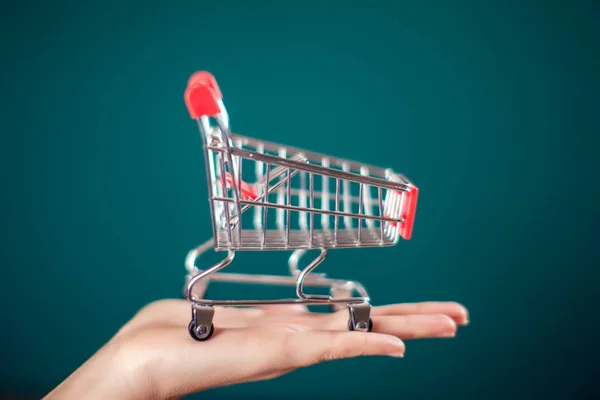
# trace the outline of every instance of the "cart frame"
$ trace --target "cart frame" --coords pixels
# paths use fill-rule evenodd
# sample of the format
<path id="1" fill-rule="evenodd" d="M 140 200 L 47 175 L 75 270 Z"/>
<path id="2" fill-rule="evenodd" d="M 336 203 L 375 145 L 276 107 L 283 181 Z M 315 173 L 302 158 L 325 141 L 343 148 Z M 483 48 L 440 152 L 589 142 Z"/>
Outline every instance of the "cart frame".
<path id="1" fill-rule="evenodd" d="M 340 310 L 345 303 L 349 310 L 348 329 L 360 331 L 371 331 L 370 299 L 364 286 L 358 282 L 328 278 L 325 274 L 313 274 L 313 270 L 322 263 L 332 249 L 394 246 L 402 236 L 407 241 L 412 237 L 418 194 L 418 188 L 403 175 L 384 169 L 301 149 L 246 137 L 231 132 L 228 115 L 222 100 L 222 94 L 213 75 L 201 70 L 191 76 L 184 96 L 191 118 L 196 120 L 202 137 L 213 234 L 212 238 L 189 252 L 186 261 L 187 274 L 184 295 L 192 303 L 192 315 L 189 327 L 190 336 L 199 341 L 209 340 L 213 333 L 214 306 L 250 306 L 268 304 L 330 305 L 334 310 Z M 296 299 L 255 300 L 209 300 L 204 298 L 209 281 L 220 281 L 257 284 L 296 285 Z M 236 251 L 293 251 L 289 261 L 290 276 L 235 274 L 219 272 L 233 262 Z M 202 271 L 196 267 L 197 260 L 211 248 L 218 252 L 227 252 L 225 259 Z M 256 166 L 256 183 L 248 184 L 242 178 L 242 166 L 249 162 Z M 299 268 L 299 260 L 308 250 L 319 250 L 320 254 L 304 268 Z M 330 287 L 330 295 L 307 294 L 304 286 Z M 243 214 L 254 207 L 254 219 L 245 221 Z M 330 179 L 335 181 L 335 193 L 329 191 Z M 292 227 L 292 214 L 297 216 L 297 226 Z M 358 187 L 358 196 L 352 195 L 352 187 Z M 320 179 L 321 189 L 316 186 L 315 179 Z M 217 125 L 211 125 L 211 118 Z M 293 204 L 294 197 L 299 203 Z"/>

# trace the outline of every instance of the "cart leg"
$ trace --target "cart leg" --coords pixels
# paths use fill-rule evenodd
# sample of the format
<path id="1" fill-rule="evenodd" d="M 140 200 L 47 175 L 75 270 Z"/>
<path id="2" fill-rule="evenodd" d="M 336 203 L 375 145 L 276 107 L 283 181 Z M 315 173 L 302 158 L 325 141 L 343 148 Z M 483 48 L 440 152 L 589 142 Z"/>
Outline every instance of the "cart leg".
<path id="1" fill-rule="evenodd" d="M 201 300 L 194 297 L 195 292 L 193 288 L 198 284 L 203 295 L 209 280 L 205 280 L 210 274 L 215 273 L 222 269 L 231 263 L 235 255 L 234 251 L 230 251 L 225 259 L 206 270 L 200 272 L 190 278 L 185 289 L 185 296 L 192 304 L 192 317 L 188 327 L 189 333 L 195 340 L 202 341 L 208 340 L 212 335 L 214 331 L 214 327 L 212 322 L 215 311 L 210 300 Z"/>
<path id="2" fill-rule="evenodd" d="M 365 301 L 364 303 L 348 304 L 350 317 L 348 324 L 349 331 L 371 332 L 373 325 L 371 318 L 370 319 L 371 305 Z"/>
<path id="3" fill-rule="evenodd" d="M 185 288 L 184 293 L 185 296 L 189 301 L 194 302 L 194 295 L 195 291 L 193 290 L 196 285 L 200 283 L 200 291 L 203 295 L 208 283 L 209 282 L 205 279 L 210 275 L 219 271 L 227 266 L 233 261 L 235 254 L 233 251 L 230 251 L 225 259 L 206 270 L 199 271 L 196 275 L 192 276 L 191 273 L 193 272 L 189 272 L 190 277 Z M 188 269 L 188 271 L 193 271 L 193 269 Z M 200 282 L 204 280 L 201 284 Z"/>
<path id="4" fill-rule="evenodd" d="M 189 251 L 186 257 L 185 263 L 185 267 L 187 271 L 185 285 L 183 289 L 183 293 L 184 297 L 188 297 L 188 287 L 191 280 L 197 275 L 203 272 L 199 270 L 195 265 L 197 259 L 207 251 L 212 248 L 214 242 L 212 238 L 202 244 Z M 202 299 L 206 298 L 206 293 L 209 282 L 209 278 L 207 276 L 194 283 L 191 294 L 195 299 Z"/>
<path id="5" fill-rule="evenodd" d="M 309 275 L 317 266 L 321 264 L 328 254 L 327 249 L 321 249 L 320 255 L 316 258 L 306 267 L 300 272 L 297 276 L 296 292 L 299 299 L 308 300 L 325 300 L 329 299 L 329 296 L 317 295 L 311 295 L 305 294 L 303 289 L 304 281 Z"/>
<path id="6" fill-rule="evenodd" d="M 302 249 L 296 249 L 292 254 L 289 259 L 289 264 L 290 274 L 295 277 L 298 277 L 302 272 L 298 266 L 300 259 L 308 250 Z M 326 273 L 312 273 L 312 278 L 326 278 Z"/>
<path id="7" fill-rule="evenodd" d="M 197 299 L 205 299 L 207 292 L 207 288 L 209 284 L 209 278 L 207 277 L 195 283 L 192 289 L 192 296 Z M 194 275 L 188 274 L 186 277 L 186 281 L 183 290 L 183 294 L 185 298 L 186 295 L 187 286 Z M 196 272 L 200 274 L 200 271 Z"/>
<path id="8" fill-rule="evenodd" d="M 189 332 L 192 338 L 198 341 L 204 341 L 209 339 L 214 332 L 214 326 L 212 322 L 213 320 L 215 309 L 211 306 L 193 304 L 192 307 L 192 318 L 188 326 Z"/>

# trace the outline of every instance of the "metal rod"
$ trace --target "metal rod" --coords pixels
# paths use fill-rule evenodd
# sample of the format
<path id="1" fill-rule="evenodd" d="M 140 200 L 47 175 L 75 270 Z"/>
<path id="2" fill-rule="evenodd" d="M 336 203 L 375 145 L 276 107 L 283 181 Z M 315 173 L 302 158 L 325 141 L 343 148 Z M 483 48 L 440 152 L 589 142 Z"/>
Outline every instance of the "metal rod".
<path id="1" fill-rule="evenodd" d="M 343 201 L 344 205 L 343 207 L 345 216 L 344 217 L 344 226 L 347 228 L 352 228 L 352 220 L 348 214 L 352 212 L 350 197 L 351 196 L 350 189 L 350 181 L 344 179 L 343 184 Z M 349 172 L 349 165 L 343 162 L 342 167 L 344 171 Z"/>
<path id="2" fill-rule="evenodd" d="M 242 188 L 242 168 L 243 158 L 238 156 L 238 188 Z M 233 217 L 234 219 L 234 223 L 236 223 L 237 222 L 239 226 L 238 231 L 238 243 L 241 244 L 241 233 L 240 229 L 242 224 L 241 215 L 237 215 Z M 236 221 L 236 216 L 238 217 Z"/>
<path id="3" fill-rule="evenodd" d="M 268 208 L 264 206 L 263 211 L 263 220 L 262 243 L 263 248 L 266 243 L 267 227 L 268 223 L 267 219 L 268 215 Z M 264 192 L 265 194 L 263 198 L 263 204 L 268 203 L 269 191 L 269 184 L 270 180 L 269 179 L 270 169 L 268 163 L 266 166 L 266 181 L 264 185 Z"/>
<path id="4" fill-rule="evenodd" d="M 321 176 L 322 182 L 322 188 L 321 192 L 316 193 L 316 196 L 321 198 L 321 208 L 326 211 L 329 210 L 329 177 L 324 175 Z M 323 229 L 329 229 L 329 216 L 323 213 L 321 216 L 321 222 Z M 323 167 L 329 167 L 329 161 L 327 158 L 323 158 L 322 163 Z"/>
<path id="5" fill-rule="evenodd" d="M 285 210 L 279 208 L 276 212 L 277 227 L 280 231 L 284 229 L 284 220 Z M 277 203 L 283 205 L 286 203 L 284 198 L 285 194 L 284 188 L 280 187 L 277 191 Z M 282 158 L 286 158 L 287 153 L 285 147 L 281 147 L 279 150 L 279 156 Z M 280 167 L 282 171 L 281 174 L 285 174 L 286 170 L 284 167 Z M 286 179 L 284 175 L 278 183 Z"/>
<path id="6" fill-rule="evenodd" d="M 307 196 L 305 188 L 306 186 L 306 173 L 301 171 L 300 176 L 300 190 L 301 194 L 299 196 L 299 204 L 302 209 L 306 209 L 306 196 Z M 298 212 L 299 220 L 299 224 L 302 230 L 307 230 L 307 223 L 305 218 L 306 216 L 306 212 Z"/>
<path id="7" fill-rule="evenodd" d="M 358 201 L 359 206 L 359 210 L 358 214 L 361 215 L 363 214 L 363 184 L 359 184 L 359 203 Z M 359 221 L 358 228 L 358 245 L 360 245 L 361 240 L 361 236 L 363 220 L 362 218 L 359 218 L 358 223 Z"/>
<path id="8" fill-rule="evenodd" d="M 310 201 L 310 209 L 314 209 L 314 181 L 313 174 L 309 172 L 309 187 L 310 197 L 309 195 Z M 312 247 L 313 243 L 314 221 L 314 213 L 310 211 L 309 216 L 310 217 L 309 224 L 309 232 L 310 244 Z"/>
<path id="9" fill-rule="evenodd" d="M 262 208 L 257 206 L 254 211 L 254 225 L 256 229 L 260 228 L 262 223 L 262 212 L 261 214 Z M 257 182 L 261 182 L 263 175 L 263 171 L 264 163 L 258 160 L 255 160 L 255 170 Z M 260 143 L 257 147 L 258 153 L 262 153 L 264 148 Z"/>
<path id="10" fill-rule="evenodd" d="M 371 186 L 365 185 L 365 192 L 363 204 L 365 214 L 369 215 L 373 215 L 373 202 L 372 195 Z M 369 176 L 369 169 L 363 166 L 361 169 L 361 175 Z M 366 224 L 368 228 L 373 228 L 375 223 L 371 220 L 366 220 Z"/>
<path id="11" fill-rule="evenodd" d="M 327 298 L 319 299 L 310 297 L 310 299 L 297 299 L 299 298 L 292 299 L 260 300 L 209 300 L 197 299 L 193 298 L 189 300 L 195 305 L 216 306 L 234 306 L 247 307 L 260 305 L 283 304 L 293 304 L 316 305 L 325 305 L 335 303 L 346 303 L 348 304 L 370 302 L 369 298 L 361 297 L 337 298 Z"/>
<path id="12" fill-rule="evenodd" d="M 208 132 L 204 128 L 201 119 L 197 119 L 197 123 L 200 131 L 203 145 L 205 168 L 208 190 L 209 198 L 208 196 L 211 216 L 213 235 L 213 241 L 216 242 L 217 238 L 217 230 L 215 214 L 215 206 L 213 184 L 214 180 L 212 178 L 211 173 L 214 173 L 213 169 L 213 165 L 210 161 L 210 156 L 208 148 Z"/>
<path id="13" fill-rule="evenodd" d="M 406 221 L 402 218 L 396 218 L 396 219 L 387 217 L 369 216 L 352 213 L 348 213 L 337 211 L 324 211 L 320 209 L 313 209 L 305 207 L 293 206 L 284 206 L 274 203 L 264 203 L 261 201 L 241 200 L 240 203 L 266 207 L 271 208 L 282 208 L 295 211 L 307 213 L 305 212 L 325 213 L 331 215 L 342 217 L 355 218 L 372 219 L 370 220 L 402 223 L 402 222 Z M 234 200 L 217 196 L 213 199 L 226 202 L 233 202 Z"/>
<path id="14" fill-rule="evenodd" d="M 226 229 L 228 242 L 233 246 L 231 231 L 231 221 L 230 216 L 229 203 L 225 201 L 226 197 L 223 197 L 221 201 L 222 201 L 224 207 L 224 211 L 226 218 Z M 224 161 L 222 156 L 218 156 L 221 170 L 220 174 L 223 190 L 224 193 L 227 186 L 225 175 L 225 166 Z M 217 197 L 213 197 L 213 199 L 217 199 Z M 227 198 L 228 201 L 232 199 Z M 240 235 L 241 238 L 241 232 Z M 235 188 L 234 191 L 235 193 Z"/>
<path id="15" fill-rule="evenodd" d="M 386 172 L 390 170 L 371 165 L 367 165 L 354 161 L 330 156 L 325 154 L 309 151 L 291 146 L 284 146 L 288 149 L 288 153 L 296 153 L 303 152 L 309 160 L 316 162 L 325 158 L 329 158 L 331 166 L 341 167 L 342 163 L 346 163 L 349 164 L 352 170 L 359 170 L 361 166 L 366 166 L 371 171 L 373 175 L 384 177 Z M 231 133 L 231 137 L 240 138 L 246 144 L 250 146 L 256 146 L 260 143 L 267 149 L 274 151 L 283 145 L 267 141 L 251 138 L 237 134 Z M 411 182 L 405 177 L 398 174 L 399 178 L 405 185 L 409 185 Z"/>
<path id="16" fill-rule="evenodd" d="M 291 173 L 291 169 L 289 167 L 287 170 L 288 181 L 287 188 L 287 195 L 286 220 L 287 218 L 286 227 L 285 242 L 286 248 L 289 244 L 290 225 L 291 221 L 291 211 L 289 207 L 291 207 L 291 194 L 290 194 L 292 179 Z"/>
<path id="17" fill-rule="evenodd" d="M 235 203 L 238 215 L 241 215 L 240 192 L 240 188 L 235 187 L 235 172 L 233 162 L 233 154 L 229 136 L 229 120 L 226 111 L 223 115 L 222 113 L 216 115 L 216 120 L 222 135 L 225 148 L 225 154 L 227 157 L 229 165 L 231 169 L 232 179 Z M 227 222 L 228 230 L 231 230 L 231 221 L 229 217 L 229 209 L 227 212 Z M 238 236 L 241 238 L 241 224 L 237 224 Z M 223 167 L 223 174 L 225 173 L 225 169 Z M 220 158 L 222 162 L 222 157 L 220 157 Z"/>
<path id="18" fill-rule="evenodd" d="M 379 212 L 379 216 L 383 217 L 384 213 L 383 206 L 382 193 L 382 189 L 378 187 L 378 196 Z M 380 220 L 380 226 L 381 240 L 383 243 L 384 235 L 384 225 L 383 221 Z"/>
<path id="19" fill-rule="evenodd" d="M 320 165 L 312 164 L 291 159 L 282 159 L 279 157 L 251 151 L 245 149 L 231 148 L 232 153 L 247 159 L 296 169 L 307 172 L 311 172 L 317 175 L 327 175 L 333 178 L 337 178 L 351 182 L 360 183 L 365 183 L 374 186 L 380 186 L 384 188 L 399 191 L 410 191 L 409 185 L 385 179 L 362 175 L 332 168 L 327 168 Z M 208 147 L 215 152 L 225 152 L 225 150 L 219 147 Z"/>
<path id="20" fill-rule="evenodd" d="M 330 296 L 316 295 L 309 295 L 305 294 L 303 289 L 304 281 L 309 274 L 320 264 L 321 264 L 327 255 L 327 249 L 322 249 L 318 257 L 313 260 L 299 275 L 297 279 L 296 292 L 298 298 L 308 300 L 324 300 L 328 301 L 332 298 Z"/>
<path id="21" fill-rule="evenodd" d="M 297 275 L 288 276 L 268 275 L 256 275 L 232 273 L 214 273 L 208 278 L 212 281 L 216 281 L 234 283 L 243 283 L 252 284 L 256 283 L 278 285 L 297 285 Z M 308 286 L 319 287 L 329 287 L 336 284 L 343 284 L 349 281 L 325 278 L 321 275 L 309 274 L 303 283 Z"/>
<path id="22" fill-rule="evenodd" d="M 340 187 L 340 183 L 339 179 L 336 178 L 336 183 L 335 204 L 335 212 L 331 215 L 335 215 L 334 224 L 334 244 L 338 243 L 337 242 L 338 229 L 339 221 L 338 215 L 342 213 L 339 212 L 339 207 Z M 329 213 L 331 212 L 326 212 Z"/>
<path id="23" fill-rule="evenodd" d="M 188 300 L 194 301 L 193 296 L 193 288 L 197 282 L 211 274 L 212 274 L 224 268 L 232 262 L 236 253 L 230 251 L 225 259 L 206 270 L 202 271 L 190 279 L 190 280 L 186 286 L 185 295 Z"/>

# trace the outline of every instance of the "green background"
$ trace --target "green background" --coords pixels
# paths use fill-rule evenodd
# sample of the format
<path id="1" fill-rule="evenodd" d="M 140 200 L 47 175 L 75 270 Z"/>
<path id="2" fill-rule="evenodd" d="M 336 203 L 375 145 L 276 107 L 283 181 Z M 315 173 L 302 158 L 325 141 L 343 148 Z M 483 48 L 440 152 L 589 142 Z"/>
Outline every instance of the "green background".
<path id="1" fill-rule="evenodd" d="M 369 358 L 333 362 L 292 373 L 277 380 L 230 387 L 207 392 L 198 398 L 273 397 L 498 398 L 589 398 L 599 390 L 591 363 L 598 360 L 597 266 L 598 148 L 599 2 L 433 2 L 329 1 L 99 2 L 3 2 L 0 25 L 2 72 L 0 143 L 2 188 L 1 290 L 2 328 L 0 375 L 1 391 L 39 396 L 50 390 L 105 342 L 143 305 L 155 299 L 181 296 L 186 251 L 211 236 L 200 138 L 183 104 L 183 92 L 190 73 L 202 69 L 214 72 L 223 90 L 234 132 L 391 168 L 406 174 L 421 189 L 414 238 L 389 249 L 334 251 L 320 269 L 331 276 L 359 280 L 369 288 L 374 304 L 452 299 L 468 306 L 472 322 L 453 339 L 409 342 L 405 359 Z M 287 273 L 286 253 L 240 256 L 229 270 Z M 215 286 L 216 298 L 284 293 L 247 287 Z"/>

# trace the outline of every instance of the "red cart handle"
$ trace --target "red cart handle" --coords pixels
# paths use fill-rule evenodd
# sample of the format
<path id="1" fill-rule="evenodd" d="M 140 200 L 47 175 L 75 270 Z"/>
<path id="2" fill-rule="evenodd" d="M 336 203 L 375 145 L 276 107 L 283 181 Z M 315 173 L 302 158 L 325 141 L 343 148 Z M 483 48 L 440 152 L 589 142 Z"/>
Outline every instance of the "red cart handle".
<path id="1" fill-rule="evenodd" d="M 215 93 L 218 99 L 222 99 L 223 97 L 222 93 L 220 89 L 214 76 L 210 72 L 206 71 L 198 71 L 191 75 L 188 81 L 188 86 L 194 85 L 195 83 L 202 82 L 207 82 L 208 84 Z"/>
<path id="2" fill-rule="evenodd" d="M 188 81 L 188 85 L 184 94 L 184 99 L 189 113 L 192 119 L 197 119 L 205 116 L 214 117 L 221 113 L 220 100 L 222 100 L 222 94 L 214 76 L 208 72 L 204 71 L 200 71 L 193 74 Z"/>
<path id="3" fill-rule="evenodd" d="M 405 240 L 409 240 L 411 238 L 413 230 L 415 218 L 419 191 L 417 187 L 412 186 L 407 194 L 407 201 L 405 202 L 405 206 L 401 212 L 401 218 L 405 219 L 400 225 L 400 234 Z"/>
<path id="4" fill-rule="evenodd" d="M 403 205 L 402 209 L 400 212 L 399 218 L 404 221 L 400 223 L 399 232 L 400 236 L 407 240 L 411 240 L 414 224 L 419 191 L 417 187 L 411 185 L 409 192 L 397 192 L 399 196 L 405 195 L 407 198 Z M 395 227 L 399 224 L 396 222 L 389 222 L 393 226 Z"/>

